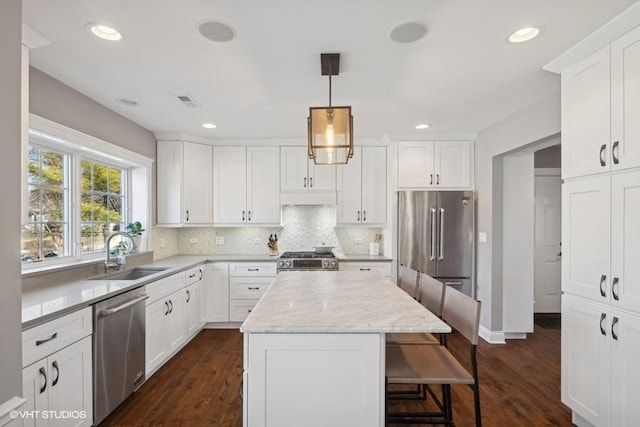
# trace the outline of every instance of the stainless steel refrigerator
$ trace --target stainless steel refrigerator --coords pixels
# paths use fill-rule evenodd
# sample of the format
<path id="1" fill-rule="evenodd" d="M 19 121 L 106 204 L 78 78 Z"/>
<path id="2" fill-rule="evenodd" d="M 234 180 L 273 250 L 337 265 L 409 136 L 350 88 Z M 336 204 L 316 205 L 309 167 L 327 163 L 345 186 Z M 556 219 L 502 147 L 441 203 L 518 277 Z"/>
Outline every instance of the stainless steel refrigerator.
<path id="1" fill-rule="evenodd" d="M 475 297 L 473 274 L 474 266 L 474 195 L 472 191 L 399 191 L 398 223 L 399 233 L 398 247 L 400 264 L 424 273 L 462 291 L 468 295 Z"/>

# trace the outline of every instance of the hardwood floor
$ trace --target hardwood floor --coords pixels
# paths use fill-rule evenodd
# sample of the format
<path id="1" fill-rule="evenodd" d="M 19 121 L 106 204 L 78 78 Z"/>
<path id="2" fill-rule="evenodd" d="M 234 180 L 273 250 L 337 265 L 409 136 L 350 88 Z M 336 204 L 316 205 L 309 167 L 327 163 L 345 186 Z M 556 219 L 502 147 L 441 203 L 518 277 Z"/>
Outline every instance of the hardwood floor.
<path id="1" fill-rule="evenodd" d="M 242 335 L 236 330 L 204 330 L 189 344 L 155 374 L 108 418 L 99 426 L 221 426 L 238 427 L 242 425 L 242 408 L 239 391 L 242 368 Z M 511 340 L 505 345 L 490 345 L 481 340 L 478 349 L 478 356 L 483 426 L 571 426 L 571 412 L 560 401 L 560 330 L 537 327 L 527 340 Z M 465 386 L 454 386 L 453 391 L 454 420 L 459 427 L 474 426 L 472 391 Z M 468 344 L 455 333 L 449 337 L 449 348 L 463 362 L 468 361 Z M 415 409 L 416 403 L 394 403 L 393 408 Z"/>

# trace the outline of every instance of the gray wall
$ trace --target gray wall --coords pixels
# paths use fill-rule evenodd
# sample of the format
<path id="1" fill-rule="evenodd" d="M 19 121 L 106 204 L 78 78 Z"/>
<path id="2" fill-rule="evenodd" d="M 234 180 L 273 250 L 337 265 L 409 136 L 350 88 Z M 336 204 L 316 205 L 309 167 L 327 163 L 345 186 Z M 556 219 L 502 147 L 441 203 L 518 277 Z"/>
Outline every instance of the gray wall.
<path id="1" fill-rule="evenodd" d="M 501 197 L 502 181 L 497 182 L 502 172 L 496 168 L 496 160 L 503 161 L 496 157 L 523 146 L 547 138 L 560 132 L 560 89 L 544 96 L 534 103 L 518 111 L 492 126 L 480 132 L 476 140 L 475 155 L 475 179 L 478 203 L 477 232 L 486 232 L 488 236 L 488 243 L 478 243 L 477 254 L 477 277 L 478 297 L 482 302 L 481 325 L 490 331 L 502 332 L 502 318 L 503 300 L 501 272 L 502 266 L 501 240 L 503 236 L 494 235 L 493 231 L 500 233 L 500 228 L 492 225 L 501 220 L 502 202 Z"/>
<path id="2" fill-rule="evenodd" d="M 20 216 L 21 196 L 20 192 L 21 134 L 20 98 L 21 90 L 21 0 L 2 0 L 0 7 L 0 99 L 0 144 L 2 151 L 0 158 L 0 198 L 1 202 L 0 215 L 0 368 L 0 405 L 14 396 L 22 396 L 21 329 L 21 267 L 18 255 L 20 251 Z"/>
<path id="3" fill-rule="evenodd" d="M 561 145 L 556 145 L 540 150 L 536 151 L 534 155 L 534 168 L 561 168 Z"/>
<path id="4" fill-rule="evenodd" d="M 156 141 L 153 133 L 113 111 L 37 69 L 30 66 L 30 79 L 29 108 L 30 112 L 37 115 L 103 140 L 120 146 L 156 160 Z M 156 184 L 155 161 L 153 168 L 152 209 L 152 222 L 156 223 Z"/>

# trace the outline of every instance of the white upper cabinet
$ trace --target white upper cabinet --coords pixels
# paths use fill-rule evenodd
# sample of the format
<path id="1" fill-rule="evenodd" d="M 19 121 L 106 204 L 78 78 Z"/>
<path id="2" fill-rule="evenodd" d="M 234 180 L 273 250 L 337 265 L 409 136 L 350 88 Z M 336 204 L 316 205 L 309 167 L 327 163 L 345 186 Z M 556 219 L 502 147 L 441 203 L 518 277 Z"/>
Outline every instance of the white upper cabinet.
<path id="1" fill-rule="evenodd" d="M 398 142 L 398 157 L 397 161 L 398 181 L 398 189 L 429 189 L 433 188 L 444 189 L 467 189 L 472 187 L 472 147 L 469 141 L 439 141 L 435 142 Z"/>
<path id="2" fill-rule="evenodd" d="M 338 225 L 356 224 L 377 226 L 386 224 L 386 147 L 355 147 L 354 156 L 347 164 L 337 167 L 337 178 L 338 198 L 336 208 L 336 221 Z"/>
<path id="3" fill-rule="evenodd" d="M 611 116 L 612 133 L 611 138 L 612 144 L 611 151 L 612 170 L 640 166 L 640 26 L 618 39 L 611 44 Z"/>
<path id="4" fill-rule="evenodd" d="M 213 193 L 212 188 L 212 146 L 182 141 L 158 141 L 157 146 L 157 220 L 159 224 L 191 224 L 196 225 L 209 224 L 213 223 L 212 204 Z"/>
<path id="5" fill-rule="evenodd" d="M 562 174 L 564 179 L 597 173 L 640 166 L 640 112 L 640 28 L 636 28 L 572 67 L 567 68 L 562 74 Z"/>
<path id="6" fill-rule="evenodd" d="M 281 147 L 281 156 L 280 187 L 281 191 L 290 191 L 294 190 L 309 191 L 336 191 L 336 165 L 315 165 L 313 160 L 309 159 L 307 147 Z"/>
<path id="7" fill-rule="evenodd" d="M 249 225 L 276 225 L 280 223 L 279 178 L 279 166 L 280 156 L 278 147 L 215 147 L 214 152 L 214 224 L 219 225 L 236 225 L 240 224 Z"/>
<path id="8" fill-rule="evenodd" d="M 610 50 L 608 45 L 583 61 L 569 68 L 562 73 L 561 105 L 562 117 L 562 174 L 563 178 L 592 174 L 610 169 L 610 137 Z"/>

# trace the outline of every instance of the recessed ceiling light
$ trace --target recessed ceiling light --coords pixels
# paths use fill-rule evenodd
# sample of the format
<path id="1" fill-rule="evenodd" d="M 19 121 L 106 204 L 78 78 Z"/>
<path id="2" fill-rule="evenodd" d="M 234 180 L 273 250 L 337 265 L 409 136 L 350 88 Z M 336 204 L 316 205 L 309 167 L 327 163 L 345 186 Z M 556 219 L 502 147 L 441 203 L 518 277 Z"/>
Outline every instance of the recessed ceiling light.
<path id="1" fill-rule="evenodd" d="M 415 126 L 416 129 L 421 130 L 429 128 L 431 126 L 428 124 L 422 123 Z"/>
<path id="2" fill-rule="evenodd" d="M 210 129 L 214 129 L 218 126 L 216 124 L 212 123 L 203 123 L 202 126 L 203 128 Z"/>
<path id="3" fill-rule="evenodd" d="M 139 103 L 135 101 L 130 99 L 125 98 L 122 98 L 118 99 L 119 102 L 127 106 L 137 106 L 138 104 Z"/>
<path id="4" fill-rule="evenodd" d="M 235 37 L 235 32 L 232 28 L 225 24 L 218 22 L 212 21 L 208 21 L 203 23 L 199 25 L 199 31 L 202 36 L 209 40 L 216 42 L 227 42 Z"/>
<path id="5" fill-rule="evenodd" d="M 536 27 L 526 27 L 515 31 L 508 36 L 508 41 L 512 43 L 520 43 L 525 42 L 531 40 L 536 37 L 540 34 L 540 29 Z"/>
<path id="6" fill-rule="evenodd" d="M 393 41 L 400 43 L 409 43 L 414 42 L 422 38 L 426 35 L 427 31 L 427 27 L 423 24 L 418 22 L 408 22 L 406 23 L 400 24 L 395 27 L 390 31 L 389 36 Z"/>
<path id="7" fill-rule="evenodd" d="M 111 41 L 116 41 L 121 40 L 122 36 L 120 32 L 114 28 L 103 24 L 97 23 L 91 23 L 87 25 L 90 32 L 96 36 L 103 39 Z"/>

